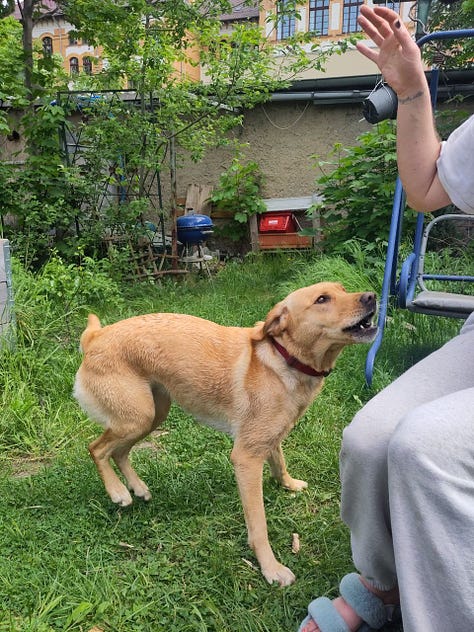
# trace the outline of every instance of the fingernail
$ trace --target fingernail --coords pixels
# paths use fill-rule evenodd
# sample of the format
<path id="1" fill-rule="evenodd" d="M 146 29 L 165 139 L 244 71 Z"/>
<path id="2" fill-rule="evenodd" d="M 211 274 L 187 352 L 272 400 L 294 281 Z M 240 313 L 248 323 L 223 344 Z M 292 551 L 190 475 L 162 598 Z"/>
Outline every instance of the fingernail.
<path id="1" fill-rule="evenodd" d="M 400 20 L 397 20 L 395 23 L 395 27 L 398 28 L 402 27 L 401 26 Z"/>

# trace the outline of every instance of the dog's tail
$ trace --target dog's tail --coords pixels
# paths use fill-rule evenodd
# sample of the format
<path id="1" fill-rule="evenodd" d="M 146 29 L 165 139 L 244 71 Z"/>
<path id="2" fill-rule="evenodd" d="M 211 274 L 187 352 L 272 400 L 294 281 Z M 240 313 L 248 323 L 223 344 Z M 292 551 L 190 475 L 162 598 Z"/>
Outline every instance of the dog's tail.
<path id="1" fill-rule="evenodd" d="M 101 328 L 101 324 L 99 319 L 96 315 L 91 313 L 88 317 L 87 327 L 82 334 L 80 340 L 80 350 L 85 353 L 91 341 L 97 334 Z"/>

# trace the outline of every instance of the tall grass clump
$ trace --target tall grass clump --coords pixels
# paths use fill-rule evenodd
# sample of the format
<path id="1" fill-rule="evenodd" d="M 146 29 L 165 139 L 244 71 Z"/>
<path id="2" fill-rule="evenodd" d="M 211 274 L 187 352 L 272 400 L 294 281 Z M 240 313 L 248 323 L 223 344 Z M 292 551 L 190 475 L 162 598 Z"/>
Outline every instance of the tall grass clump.
<path id="1" fill-rule="evenodd" d="M 20 454 L 47 455 L 70 442 L 74 435 L 67 420 L 74 415 L 74 404 L 71 398 L 72 380 L 79 361 L 78 350 L 78 334 L 90 309 L 112 305 L 115 310 L 124 302 L 119 286 L 110 276 L 103 264 L 86 258 L 80 266 L 65 263 L 59 256 L 54 255 L 38 274 L 26 270 L 15 260 L 13 272 L 15 300 L 15 344 L 3 348 L 0 366 L 0 407 L 3 412 L 0 418 L 0 449 Z"/>
<path id="2" fill-rule="evenodd" d="M 383 260 L 381 256 L 381 249 L 374 252 L 365 243 L 358 240 L 353 239 L 346 242 L 344 255 L 325 255 L 306 261 L 295 269 L 295 274 L 289 279 L 279 284 L 280 292 L 284 295 L 296 288 L 324 281 L 333 281 L 341 283 L 348 292 L 365 291 L 376 291 L 380 287 L 383 274 Z"/>

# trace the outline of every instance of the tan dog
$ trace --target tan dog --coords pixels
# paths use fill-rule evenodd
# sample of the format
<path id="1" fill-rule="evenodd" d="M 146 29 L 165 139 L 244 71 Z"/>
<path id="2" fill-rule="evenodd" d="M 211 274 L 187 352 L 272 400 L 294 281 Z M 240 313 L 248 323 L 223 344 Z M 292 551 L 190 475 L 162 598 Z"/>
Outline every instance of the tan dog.
<path id="1" fill-rule="evenodd" d="M 325 282 L 295 291 L 271 310 L 264 321 L 251 328 L 227 327 L 192 316 L 167 313 L 133 317 L 102 328 L 98 318 L 91 314 L 80 340 L 84 358 L 76 377 L 74 395 L 87 413 L 105 426 L 105 432 L 88 447 L 111 500 L 124 507 L 132 502 L 132 497 L 109 463 L 112 457 L 135 496 L 148 500 L 152 497 L 147 486 L 137 475 L 129 461 L 130 448 L 165 420 L 173 399 L 199 421 L 230 434 L 235 439 L 231 456 L 244 510 L 249 542 L 268 581 L 288 586 L 296 579 L 291 571 L 276 560 L 268 540 L 262 488 L 263 463 L 267 459 L 273 476 L 286 488 L 297 491 L 306 487 L 307 483 L 292 478 L 287 471 L 280 444 L 322 387 L 324 378 L 333 368 L 337 357 L 346 345 L 373 340 L 376 330 L 370 323 L 376 309 L 376 296 L 372 293 L 347 293 L 340 284 Z"/>

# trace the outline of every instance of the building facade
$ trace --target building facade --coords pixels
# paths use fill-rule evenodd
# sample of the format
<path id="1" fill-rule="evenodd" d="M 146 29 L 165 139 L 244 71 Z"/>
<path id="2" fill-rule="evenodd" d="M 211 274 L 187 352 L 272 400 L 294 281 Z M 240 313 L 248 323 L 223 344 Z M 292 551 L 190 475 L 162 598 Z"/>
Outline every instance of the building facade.
<path id="1" fill-rule="evenodd" d="M 265 0 L 259 5 L 258 1 L 252 6 L 247 6 L 243 0 L 231 0 L 232 11 L 220 16 L 222 36 L 230 32 L 237 23 L 248 22 L 260 25 L 267 39 L 272 42 L 281 43 L 289 37 L 298 33 L 312 32 L 322 48 L 329 42 L 337 41 L 360 31 L 357 21 L 357 16 L 361 5 L 365 3 L 372 4 L 372 0 L 307 0 L 298 7 L 298 18 L 293 16 L 285 16 L 276 27 L 270 17 L 288 0 L 278 3 L 271 0 Z M 99 72 L 107 62 L 100 47 L 94 47 L 74 36 L 74 28 L 66 19 L 63 12 L 53 0 L 43 0 L 41 17 L 36 19 L 32 35 L 36 41 L 41 41 L 44 50 L 51 54 L 59 54 L 63 60 L 65 70 L 72 76 L 81 73 L 90 74 Z M 308 79 L 322 77 L 354 76 L 373 74 L 373 65 L 354 50 L 348 50 L 345 54 L 334 56 L 329 60 L 324 73 L 312 70 L 301 73 L 296 79 Z M 176 68 L 177 74 L 195 81 L 205 78 L 205 72 L 196 65 L 181 61 Z M 413 30 L 413 23 L 409 18 L 409 12 L 413 9 L 410 2 L 389 2 L 386 4 L 399 13 L 406 24 Z M 311 51 L 311 45 L 307 45 L 309 57 L 316 55 L 318 51 Z M 21 11 L 17 6 L 15 16 L 21 19 Z"/>
<path id="2" fill-rule="evenodd" d="M 314 33 L 315 41 L 319 42 L 319 46 L 312 52 L 312 45 L 307 44 L 307 52 L 310 57 L 318 54 L 318 50 L 326 48 L 329 42 L 336 42 L 362 31 L 357 22 L 360 6 L 364 4 L 373 5 L 372 0 L 307 0 L 298 7 L 299 17 L 287 16 L 283 17 L 276 27 L 270 17 L 278 8 L 278 3 L 270 0 L 264 0 L 259 16 L 259 22 L 269 40 L 279 44 L 289 37 L 299 33 Z M 361 76 L 374 74 L 374 64 L 361 55 L 352 47 L 342 55 L 334 55 L 328 61 L 324 72 L 319 72 L 312 69 L 302 73 L 296 79 L 312 79 L 324 77 L 329 78 L 348 76 Z M 412 4 L 408 2 L 387 2 L 386 6 L 392 8 L 399 14 L 409 30 L 414 31 L 414 22 L 410 19 L 409 14 L 412 9 Z M 365 42 L 369 47 L 374 45 L 370 40 Z M 280 3 L 284 5 L 287 0 Z"/>
<path id="3" fill-rule="evenodd" d="M 91 46 L 88 42 L 81 40 L 74 36 L 74 27 L 66 20 L 63 12 L 53 0 L 42 0 L 41 15 L 35 18 L 33 28 L 33 40 L 41 42 L 44 51 L 48 54 L 59 54 L 63 60 L 64 69 L 72 76 L 81 73 L 92 74 L 101 70 L 103 66 L 102 49 Z M 22 17 L 21 8 L 17 3 L 14 15 L 19 21 Z"/>

